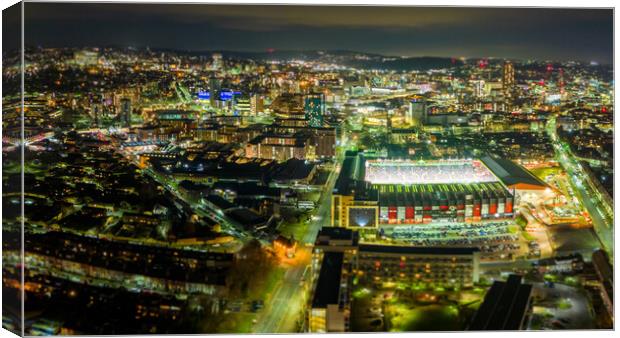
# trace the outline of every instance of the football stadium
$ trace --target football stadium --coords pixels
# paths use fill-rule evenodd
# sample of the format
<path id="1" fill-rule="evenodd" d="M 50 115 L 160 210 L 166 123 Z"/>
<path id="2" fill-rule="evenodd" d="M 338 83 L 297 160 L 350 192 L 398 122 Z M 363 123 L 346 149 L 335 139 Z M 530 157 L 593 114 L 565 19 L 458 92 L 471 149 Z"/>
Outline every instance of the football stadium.
<path id="1" fill-rule="evenodd" d="M 358 228 L 374 228 L 404 225 L 439 223 L 475 223 L 487 220 L 505 220 L 513 217 L 515 200 L 521 192 L 532 193 L 543 191 L 547 186 L 520 166 L 511 161 L 501 160 L 488 156 L 471 160 L 449 160 L 419 161 L 367 158 L 363 153 L 349 152 L 346 157 L 332 195 L 332 224 L 336 226 Z"/>
<path id="2" fill-rule="evenodd" d="M 415 162 L 411 161 L 395 160 L 365 160 L 365 181 L 375 184 L 396 184 L 400 185 L 417 184 L 460 183 L 471 183 L 496 182 L 497 180 L 489 170 L 479 161 L 457 160 L 435 161 L 419 161 Z"/>

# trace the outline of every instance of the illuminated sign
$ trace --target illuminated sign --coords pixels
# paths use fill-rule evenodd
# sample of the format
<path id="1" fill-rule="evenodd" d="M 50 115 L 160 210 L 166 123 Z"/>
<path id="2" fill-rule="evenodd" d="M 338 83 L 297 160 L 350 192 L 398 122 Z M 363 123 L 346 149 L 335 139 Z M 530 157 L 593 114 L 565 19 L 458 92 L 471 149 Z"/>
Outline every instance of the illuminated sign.
<path id="1" fill-rule="evenodd" d="M 210 99 L 210 92 L 208 91 L 199 91 L 198 94 L 198 99 L 202 100 L 206 100 Z"/>
<path id="2" fill-rule="evenodd" d="M 231 100 L 234 96 L 238 96 L 241 95 L 241 92 L 237 91 L 221 91 L 220 94 L 220 100 L 226 101 Z"/>

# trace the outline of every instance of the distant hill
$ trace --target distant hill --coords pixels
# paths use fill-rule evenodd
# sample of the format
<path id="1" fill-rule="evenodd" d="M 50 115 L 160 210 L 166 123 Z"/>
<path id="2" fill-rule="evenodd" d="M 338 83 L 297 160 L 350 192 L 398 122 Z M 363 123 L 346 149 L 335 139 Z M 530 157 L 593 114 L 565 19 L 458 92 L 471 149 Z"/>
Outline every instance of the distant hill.
<path id="1" fill-rule="evenodd" d="M 407 58 L 402 58 L 382 60 L 353 60 L 346 65 L 356 68 L 373 69 L 383 69 L 399 71 L 425 70 L 434 69 L 440 69 L 460 66 L 464 64 L 461 60 L 457 59 L 438 57 L 411 57 Z"/>
<path id="2" fill-rule="evenodd" d="M 331 62 L 355 68 L 366 69 L 380 69 L 400 71 L 423 70 L 457 67 L 463 65 L 462 61 L 458 59 L 439 57 L 397 57 L 343 50 L 325 51 L 281 51 L 277 50 L 272 52 L 253 52 L 219 51 L 226 58 L 249 59 L 265 61 L 299 59 L 299 60 Z"/>

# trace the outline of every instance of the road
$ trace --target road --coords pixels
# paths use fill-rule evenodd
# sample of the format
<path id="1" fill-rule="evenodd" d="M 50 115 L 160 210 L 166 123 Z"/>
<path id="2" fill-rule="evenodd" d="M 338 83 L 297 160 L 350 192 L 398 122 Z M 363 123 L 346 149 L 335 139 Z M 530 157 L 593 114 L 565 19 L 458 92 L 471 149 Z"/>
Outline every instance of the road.
<path id="1" fill-rule="evenodd" d="M 259 333 L 295 332 L 297 321 L 302 318 L 307 292 L 305 285 L 302 281 L 304 272 L 310 262 L 300 262 L 296 265 L 288 267 L 284 277 L 275 288 L 272 296 L 266 301 L 265 308 L 259 317 L 253 331 Z M 175 186 L 174 181 L 148 167 L 142 171 L 148 175 L 163 186 L 169 192 L 192 207 L 193 211 L 200 216 L 209 218 L 221 224 L 224 231 L 241 240 L 248 239 L 248 235 L 241 230 L 240 225 L 236 224 L 217 211 L 209 209 L 204 203 L 192 203 L 183 196 Z M 331 193 L 338 175 L 338 171 L 343 155 L 339 154 L 336 159 L 334 167 L 323 188 L 314 216 L 301 240 L 300 250 L 306 250 L 309 256 L 311 250 L 305 244 L 313 244 L 319 230 L 324 224 L 328 224 L 331 217 Z M 127 154 L 122 154 L 127 158 L 132 158 Z"/>
<path id="2" fill-rule="evenodd" d="M 557 134 L 556 123 L 556 117 L 551 117 L 548 122 L 546 129 L 552 141 L 559 162 L 566 171 L 575 189 L 577 198 L 581 202 L 588 212 L 592 220 L 594 230 L 603 245 L 605 250 L 613 257 L 613 215 L 609 216 L 603 212 L 611 207 L 603 205 L 603 201 L 594 197 L 592 192 L 596 192 L 596 187 L 591 186 L 586 178 L 587 176 L 579 162 L 572 153 L 567 145 L 560 140 Z"/>
<path id="3" fill-rule="evenodd" d="M 334 170 L 332 170 L 330 174 L 317 204 L 318 206 L 315 215 L 306 232 L 302 240 L 302 244 L 313 244 L 319 231 L 323 225 L 331 225 L 331 194 L 338 176 L 340 166 L 343 156 L 338 156 L 334 165 Z"/>
<path id="4" fill-rule="evenodd" d="M 306 265 L 300 264 L 287 270 L 284 277 L 269 300 L 262 314 L 258 319 L 253 331 L 256 333 L 292 333 L 296 332 L 296 323 L 302 314 L 305 306 L 305 293 L 301 281 Z"/>
<path id="5" fill-rule="evenodd" d="M 265 309 L 262 314 L 257 320 L 257 323 L 254 328 L 254 332 L 259 333 L 293 333 L 297 331 L 296 323 L 301 317 L 305 308 L 308 291 L 305 281 L 302 281 L 304 271 L 310 262 L 306 262 L 291 267 L 286 271 L 284 279 L 277 285 L 273 295 L 266 303 Z M 316 211 L 301 241 L 300 250 L 305 250 L 310 254 L 311 248 L 306 245 L 313 245 L 317 235 L 322 226 L 331 224 L 331 194 L 339 172 L 339 168 L 343 158 L 343 154 L 339 154 L 336 159 L 333 170 L 330 174 L 321 194 Z"/>
<path id="6" fill-rule="evenodd" d="M 153 169 L 149 167 L 144 170 L 148 175 L 167 189 L 167 190 L 181 201 L 191 210 L 199 216 L 209 219 L 221 226 L 223 232 L 234 237 L 242 243 L 246 243 L 252 237 L 244 231 L 242 225 L 232 220 L 219 210 L 212 209 L 206 204 L 202 202 L 198 202 L 196 203 L 188 200 L 176 187 L 176 181 L 173 179 L 169 180 L 163 175 L 154 171 Z"/>
<path id="7" fill-rule="evenodd" d="M 190 103 L 194 100 L 192 100 L 192 96 L 185 87 L 184 87 L 180 84 L 176 82 L 173 84 L 177 96 L 180 102 L 184 104 Z"/>
<path id="8" fill-rule="evenodd" d="M 241 225 L 227 217 L 218 210 L 214 210 L 204 203 L 195 203 L 189 200 L 181 193 L 177 187 L 177 183 L 175 179 L 166 176 L 154 170 L 149 166 L 141 170 L 167 190 L 170 193 L 181 201 L 193 212 L 202 217 L 207 218 L 220 225 L 224 231 L 226 233 L 240 239 L 247 239 L 248 235 L 243 232 Z M 117 147 L 116 146 L 117 152 L 127 159 L 133 162 L 136 166 L 140 167 L 139 161 L 132 154 L 126 153 Z"/>

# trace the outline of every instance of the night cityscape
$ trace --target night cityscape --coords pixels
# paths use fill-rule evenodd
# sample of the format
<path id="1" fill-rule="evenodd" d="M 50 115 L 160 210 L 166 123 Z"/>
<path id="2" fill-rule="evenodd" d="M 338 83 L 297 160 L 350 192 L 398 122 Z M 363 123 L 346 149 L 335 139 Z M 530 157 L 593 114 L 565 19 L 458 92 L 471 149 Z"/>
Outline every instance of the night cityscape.
<path id="1" fill-rule="evenodd" d="M 21 2 L 3 11 L 2 136 L 2 327 L 21 335 L 203 334 L 613 329 L 614 190 L 613 155 L 614 126 L 613 9 L 418 7 L 78 3 L 24 2 L 24 38 L 21 42 Z"/>

